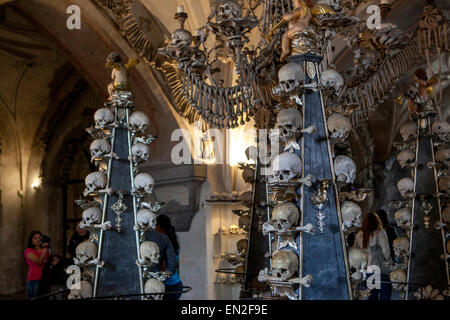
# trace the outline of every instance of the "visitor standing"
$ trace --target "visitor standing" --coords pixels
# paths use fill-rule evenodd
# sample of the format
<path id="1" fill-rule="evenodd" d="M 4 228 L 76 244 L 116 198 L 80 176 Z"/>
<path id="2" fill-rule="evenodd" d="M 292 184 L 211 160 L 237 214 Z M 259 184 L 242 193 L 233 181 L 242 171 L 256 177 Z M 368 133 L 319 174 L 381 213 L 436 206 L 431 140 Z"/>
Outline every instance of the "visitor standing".
<path id="1" fill-rule="evenodd" d="M 27 291 L 27 299 L 31 299 L 37 297 L 39 292 L 40 282 L 42 278 L 42 271 L 46 263 L 49 253 L 49 237 L 44 237 L 40 231 L 32 231 L 29 237 L 26 250 L 25 250 L 24 254 L 26 262 L 29 268 L 26 287 Z"/>
<path id="2" fill-rule="evenodd" d="M 181 292 L 183 289 L 183 284 L 180 278 L 179 273 L 179 258 L 180 248 L 175 229 L 171 223 L 170 218 L 166 215 L 159 215 L 157 218 L 156 230 L 161 233 L 167 235 L 173 247 L 174 251 L 176 255 L 177 264 L 177 268 L 175 272 L 169 279 L 164 282 L 166 292 L 179 292 L 177 293 L 169 294 L 164 296 L 164 300 L 179 300 L 181 296 Z"/>
<path id="3" fill-rule="evenodd" d="M 90 233 L 86 230 L 80 227 L 80 225 L 81 221 L 76 225 L 76 229 L 74 234 L 69 241 L 68 246 L 68 251 L 72 259 L 76 256 L 76 255 L 75 251 L 77 246 L 81 243 L 89 239 Z"/>
<path id="4" fill-rule="evenodd" d="M 372 266 L 375 265 L 379 267 L 381 272 L 380 276 L 381 284 L 374 283 L 381 289 L 373 288 L 369 297 L 369 300 L 390 300 L 391 290 L 391 286 L 389 278 L 389 270 L 386 268 L 385 263 L 391 264 L 392 260 L 390 252 L 388 237 L 381 221 L 377 213 L 373 212 L 369 212 L 364 218 L 361 230 L 357 233 L 355 240 L 354 247 L 361 249 L 368 255 L 368 266 Z M 369 278 L 372 274 L 368 274 Z"/>

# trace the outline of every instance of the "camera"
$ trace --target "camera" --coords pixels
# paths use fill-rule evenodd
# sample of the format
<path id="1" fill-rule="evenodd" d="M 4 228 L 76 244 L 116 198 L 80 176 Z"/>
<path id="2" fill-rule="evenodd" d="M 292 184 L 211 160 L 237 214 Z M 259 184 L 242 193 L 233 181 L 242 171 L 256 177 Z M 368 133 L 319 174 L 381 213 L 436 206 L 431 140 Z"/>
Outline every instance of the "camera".
<path id="1" fill-rule="evenodd" d="M 40 241 L 41 246 L 42 248 L 45 243 L 50 244 L 51 238 L 46 235 L 42 235 Z M 49 248 L 49 245 L 48 246 Z"/>

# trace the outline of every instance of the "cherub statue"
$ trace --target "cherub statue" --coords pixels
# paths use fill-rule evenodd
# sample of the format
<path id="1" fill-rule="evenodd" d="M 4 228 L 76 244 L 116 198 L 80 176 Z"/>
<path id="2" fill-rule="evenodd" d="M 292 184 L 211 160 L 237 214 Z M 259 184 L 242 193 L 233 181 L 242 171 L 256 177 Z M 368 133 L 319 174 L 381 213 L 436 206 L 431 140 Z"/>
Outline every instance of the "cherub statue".
<path id="1" fill-rule="evenodd" d="M 296 33 L 300 32 L 306 28 L 309 27 L 311 19 L 313 18 L 311 11 L 313 4 L 311 0 L 293 0 L 294 10 L 291 12 L 284 15 L 282 19 L 289 23 L 287 31 L 283 34 L 282 39 L 282 51 L 280 61 L 285 61 L 289 56 L 291 52 L 291 43 Z"/>
<path id="2" fill-rule="evenodd" d="M 128 71 L 133 67 L 139 63 L 139 60 L 130 58 L 125 66 L 123 63 L 120 54 L 116 52 L 113 52 L 108 55 L 106 62 L 105 67 L 113 69 L 111 75 L 112 81 L 108 86 L 108 92 L 111 100 L 112 98 L 112 93 L 115 91 L 130 91 L 130 88 L 128 80 Z"/>
<path id="3" fill-rule="evenodd" d="M 434 111 L 433 102 L 431 98 L 432 86 L 437 82 L 437 78 L 433 77 L 429 80 L 427 73 L 424 69 L 420 68 L 415 71 L 412 78 L 412 87 L 408 93 L 408 109 L 411 117 L 418 112 L 425 112 Z"/>

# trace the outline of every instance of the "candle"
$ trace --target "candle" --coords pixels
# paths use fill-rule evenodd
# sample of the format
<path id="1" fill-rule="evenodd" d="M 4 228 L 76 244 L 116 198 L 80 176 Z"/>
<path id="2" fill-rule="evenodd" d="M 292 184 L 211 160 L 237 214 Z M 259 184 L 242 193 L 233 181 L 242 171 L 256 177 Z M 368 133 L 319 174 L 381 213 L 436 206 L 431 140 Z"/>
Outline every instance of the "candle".
<path id="1" fill-rule="evenodd" d="M 184 13 L 184 6 L 181 5 L 177 7 L 177 13 Z"/>
<path id="2" fill-rule="evenodd" d="M 381 4 L 389 4 L 389 0 L 381 0 Z"/>

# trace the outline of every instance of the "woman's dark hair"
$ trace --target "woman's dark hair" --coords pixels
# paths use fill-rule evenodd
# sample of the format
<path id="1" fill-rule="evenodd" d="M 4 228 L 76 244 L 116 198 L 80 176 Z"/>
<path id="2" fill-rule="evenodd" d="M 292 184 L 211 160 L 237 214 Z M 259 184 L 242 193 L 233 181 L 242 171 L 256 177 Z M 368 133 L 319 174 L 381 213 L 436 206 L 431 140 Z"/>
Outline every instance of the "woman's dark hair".
<path id="1" fill-rule="evenodd" d="M 424 70 L 426 69 L 421 68 L 419 69 L 417 69 L 414 73 L 414 74 L 417 78 L 421 80 L 426 81 L 428 80 L 428 76 L 426 71 Z"/>
<path id="2" fill-rule="evenodd" d="M 383 224 L 383 226 L 389 225 L 389 223 L 387 213 L 385 210 L 381 209 L 377 211 L 377 213 L 380 219 Z"/>
<path id="3" fill-rule="evenodd" d="M 376 213 L 374 212 L 369 212 L 364 218 L 361 230 L 363 233 L 363 248 L 367 248 L 370 237 L 373 233 L 375 231 L 379 229 L 380 227 L 380 222 L 378 217 Z"/>
<path id="4" fill-rule="evenodd" d="M 35 248 L 32 242 L 32 238 L 37 234 L 40 234 L 42 237 L 42 233 L 40 231 L 36 230 L 34 231 L 32 231 L 28 239 L 27 248 Z"/>
<path id="5" fill-rule="evenodd" d="M 162 215 L 157 216 L 157 224 L 169 238 L 176 253 L 178 254 L 179 248 L 180 247 L 178 242 L 177 237 L 175 230 L 176 229 L 172 226 L 170 218 L 166 215 L 160 214 Z"/>

